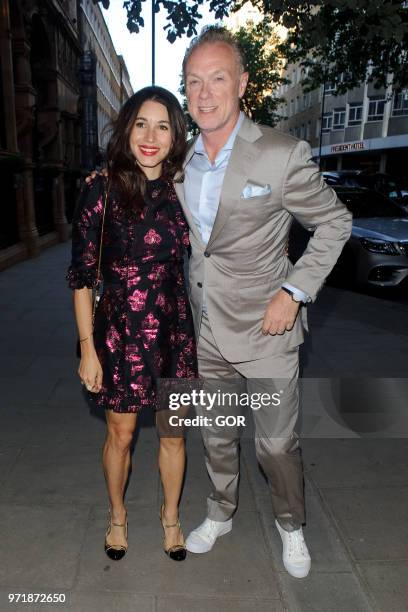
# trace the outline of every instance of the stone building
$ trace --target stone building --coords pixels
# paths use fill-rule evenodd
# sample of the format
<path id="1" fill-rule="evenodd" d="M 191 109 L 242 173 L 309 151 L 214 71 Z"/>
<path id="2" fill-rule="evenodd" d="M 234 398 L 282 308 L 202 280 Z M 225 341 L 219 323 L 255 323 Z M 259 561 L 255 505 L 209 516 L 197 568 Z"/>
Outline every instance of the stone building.
<path id="1" fill-rule="evenodd" d="M 133 92 L 123 58 L 116 53 L 100 8 L 93 0 L 0 0 L 0 163 L 1 185 L 0 270 L 26 258 L 36 256 L 45 248 L 70 238 L 70 225 L 78 193 L 81 177 L 100 160 L 108 135 L 103 129 L 116 117 L 120 106 Z"/>
<path id="2" fill-rule="evenodd" d="M 69 234 L 69 218 L 72 211 L 80 168 L 80 143 L 81 121 L 79 109 L 79 83 L 77 70 L 81 53 L 79 41 L 76 0 L 1 0 L 0 42 L 0 160 L 1 182 L 0 269 L 28 257 L 37 256 L 42 249 L 67 239 Z"/>

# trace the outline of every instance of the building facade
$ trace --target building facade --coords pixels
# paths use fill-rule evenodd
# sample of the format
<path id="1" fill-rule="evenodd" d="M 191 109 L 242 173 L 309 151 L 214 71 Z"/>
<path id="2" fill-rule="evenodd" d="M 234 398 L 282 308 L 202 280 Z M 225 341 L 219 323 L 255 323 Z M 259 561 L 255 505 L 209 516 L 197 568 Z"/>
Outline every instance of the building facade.
<path id="1" fill-rule="evenodd" d="M 0 242 L 0 269 L 28 257 L 38 255 L 42 249 L 67 239 L 69 232 L 68 222 L 80 169 L 80 141 L 79 84 L 77 70 L 81 51 L 78 37 L 76 0 L 61 2 L 57 0 L 1 0 L 0 35 L 1 39 L 0 100 L 1 109 L 0 128 L 0 163 L 2 191 Z"/>
<path id="2" fill-rule="evenodd" d="M 290 79 L 290 83 L 281 87 L 276 96 L 285 99 L 280 111 L 284 118 L 276 126 L 281 130 L 308 141 L 311 145 L 313 154 L 317 160 L 321 155 L 321 167 L 325 170 L 343 170 L 359 169 L 375 172 L 387 172 L 405 181 L 407 176 L 408 148 L 408 90 L 376 89 L 372 83 L 364 83 L 342 95 L 337 95 L 336 86 L 329 83 L 309 93 L 304 93 L 302 87 L 303 74 L 300 65 L 288 64 L 283 75 Z"/>
<path id="3" fill-rule="evenodd" d="M 110 125 L 117 115 L 121 106 L 133 93 L 128 73 L 123 57 L 116 53 L 111 37 L 99 5 L 92 0 L 80 0 L 78 4 L 80 41 L 83 54 L 81 69 L 81 89 L 84 118 L 82 136 L 82 152 L 83 168 L 92 169 L 102 161 L 107 143 L 109 139 Z"/>
<path id="4" fill-rule="evenodd" d="M 1 181 L 0 270 L 29 257 L 36 257 L 43 249 L 69 239 L 71 222 L 81 178 L 99 159 L 109 135 L 103 129 L 116 116 L 121 104 L 133 93 L 123 58 L 116 53 L 100 9 L 92 0 L 0 0 L 0 167 Z"/>

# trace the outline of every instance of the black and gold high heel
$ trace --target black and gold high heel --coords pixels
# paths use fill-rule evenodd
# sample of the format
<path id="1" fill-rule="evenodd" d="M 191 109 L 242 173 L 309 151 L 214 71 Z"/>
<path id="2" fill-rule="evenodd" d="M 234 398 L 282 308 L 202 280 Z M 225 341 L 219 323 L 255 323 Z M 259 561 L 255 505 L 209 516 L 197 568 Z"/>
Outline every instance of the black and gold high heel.
<path id="1" fill-rule="evenodd" d="M 113 560 L 119 560 L 123 558 L 127 552 L 128 546 L 112 544 L 107 544 L 107 538 L 111 532 L 112 526 L 123 527 L 125 531 L 125 536 L 127 541 L 128 531 L 127 512 L 125 518 L 125 523 L 123 524 L 113 523 L 110 511 L 109 509 L 108 514 L 108 525 L 107 530 L 105 536 L 105 551 L 108 557 Z"/>
<path id="2" fill-rule="evenodd" d="M 187 551 L 184 542 L 184 537 L 181 528 L 179 519 L 177 519 L 177 522 L 173 524 L 164 524 L 163 519 L 163 514 L 164 504 L 162 504 L 159 516 L 164 532 L 166 528 L 178 527 L 183 541 L 183 545 L 177 544 L 172 546 L 168 548 L 169 549 L 164 548 L 164 552 L 172 559 L 176 561 L 181 561 L 185 559 Z M 165 535 L 164 540 L 165 542 Z"/>

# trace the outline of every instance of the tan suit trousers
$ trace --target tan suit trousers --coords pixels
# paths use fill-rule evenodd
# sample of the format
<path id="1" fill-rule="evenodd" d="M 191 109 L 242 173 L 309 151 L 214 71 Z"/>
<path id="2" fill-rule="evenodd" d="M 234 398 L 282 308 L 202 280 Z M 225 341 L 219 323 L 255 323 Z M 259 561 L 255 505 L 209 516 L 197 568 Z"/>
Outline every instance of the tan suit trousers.
<path id="1" fill-rule="evenodd" d="M 232 517 L 237 507 L 238 501 L 240 435 L 247 435 L 252 425 L 254 432 L 256 456 L 267 478 L 271 489 L 272 505 L 275 516 L 285 530 L 298 529 L 305 520 L 303 468 L 298 437 L 294 430 L 298 415 L 299 398 L 298 393 L 298 347 L 287 350 L 284 354 L 276 354 L 256 360 L 234 363 L 226 361 L 220 353 L 213 336 L 207 315 L 203 312 L 198 345 L 199 375 L 203 380 L 204 390 L 220 398 L 220 391 L 226 398 L 239 397 L 237 402 L 222 400 L 209 409 L 203 404 L 196 409 L 198 413 L 211 418 L 213 424 L 216 416 L 245 415 L 245 427 L 208 425 L 201 428 L 205 451 L 206 466 L 214 488 L 208 499 L 208 518 L 218 521 L 225 521 Z M 274 396 L 275 401 L 256 409 L 243 406 L 249 398 L 259 399 L 261 393 L 265 398 Z"/>

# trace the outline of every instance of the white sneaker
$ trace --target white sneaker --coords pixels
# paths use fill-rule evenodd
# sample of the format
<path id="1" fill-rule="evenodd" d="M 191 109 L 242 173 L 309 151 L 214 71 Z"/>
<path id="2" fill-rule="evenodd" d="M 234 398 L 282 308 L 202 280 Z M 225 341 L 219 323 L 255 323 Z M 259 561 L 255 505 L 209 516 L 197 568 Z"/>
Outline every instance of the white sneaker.
<path id="1" fill-rule="evenodd" d="M 303 534 L 301 526 L 298 530 L 292 531 L 287 531 L 282 528 L 277 520 L 274 520 L 283 542 L 283 553 L 282 555 L 283 563 L 288 573 L 297 578 L 302 578 L 307 576 L 310 570 L 311 564 L 311 559 Z"/>
<path id="2" fill-rule="evenodd" d="M 232 530 L 232 519 L 222 522 L 216 521 L 206 518 L 203 523 L 189 534 L 186 541 L 186 547 L 189 552 L 198 553 L 202 553 L 209 552 L 213 547 L 217 538 L 228 533 Z"/>

